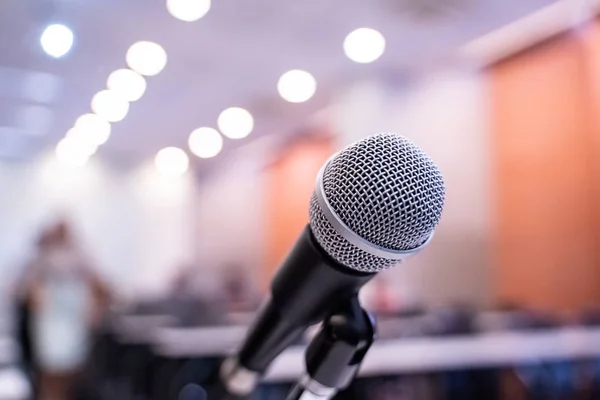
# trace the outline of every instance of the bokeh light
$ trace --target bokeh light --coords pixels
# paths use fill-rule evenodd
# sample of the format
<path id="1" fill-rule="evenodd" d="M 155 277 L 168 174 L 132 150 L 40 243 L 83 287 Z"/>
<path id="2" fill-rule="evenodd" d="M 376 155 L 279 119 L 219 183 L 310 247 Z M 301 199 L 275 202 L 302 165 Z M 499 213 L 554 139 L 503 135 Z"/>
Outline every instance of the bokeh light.
<path id="1" fill-rule="evenodd" d="M 239 139 L 244 138 L 250 134 L 254 127 L 254 120 L 249 111 L 239 107 L 232 107 L 225 110 L 219 115 L 217 123 L 219 129 L 223 135 L 231 139 Z"/>
<path id="2" fill-rule="evenodd" d="M 122 120 L 127 114 L 129 110 L 129 103 L 121 96 L 117 93 L 110 90 L 102 90 L 94 95 L 91 102 L 92 111 L 109 122 L 117 122 Z"/>
<path id="3" fill-rule="evenodd" d="M 215 129 L 208 127 L 202 127 L 193 131 L 190 135 L 188 141 L 189 147 L 193 154 L 201 158 L 210 158 L 219 154 L 223 147 L 223 139 L 220 133 Z"/>
<path id="4" fill-rule="evenodd" d="M 89 113 L 81 116 L 76 120 L 74 127 L 80 136 L 81 135 L 91 142 L 97 145 L 103 145 L 108 139 L 111 132 L 111 127 L 110 123 L 98 115 L 96 114 Z"/>
<path id="5" fill-rule="evenodd" d="M 343 45 L 344 51 L 348 58 L 358 63 L 370 63 L 378 59 L 384 53 L 386 42 L 384 36 L 379 32 L 370 28 L 360 28 L 347 35 Z"/>
<path id="6" fill-rule="evenodd" d="M 43 32 L 40 38 L 40 43 L 44 51 L 49 55 L 55 58 L 60 58 L 69 52 L 73 44 L 74 38 L 73 32 L 66 26 L 59 24 L 54 24 L 48 26 Z"/>
<path id="7" fill-rule="evenodd" d="M 66 134 L 68 135 L 57 144 L 55 151 L 57 158 L 62 164 L 75 167 L 79 167 L 85 165 L 91 155 L 96 151 L 96 147 L 84 140 L 80 140 L 79 136 L 72 134 Z"/>
<path id="8" fill-rule="evenodd" d="M 280 77 L 277 85 L 278 91 L 282 98 L 293 103 L 299 103 L 307 101 L 315 94 L 317 85 L 315 78 L 308 71 L 298 70 L 290 70 Z"/>
<path id="9" fill-rule="evenodd" d="M 167 0 L 166 5 L 169 12 L 172 16 L 183 21 L 192 22 L 190 21 L 195 21 L 201 18 L 210 10 L 211 4 L 211 0 Z"/>
<path id="10" fill-rule="evenodd" d="M 163 47 L 156 43 L 147 41 L 141 41 L 133 44 L 128 50 L 126 56 L 127 66 L 142 75 L 149 76 L 153 76 L 161 72 L 167 64 L 167 54 Z"/>
<path id="11" fill-rule="evenodd" d="M 189 166 L 189 159 L 186 153 L 182 149 L 175 147 L 166 147 L 158 152 L 155 158 L 155 164 L 156 168 L 161 175 L 169 177 L 175 177 L 183 175 L 187 170 Z"/>
<path id="12" fill-rule="evenodd" d="M 110 74 L 107 80 L 107 88 L 118 94 L 123 98 L 129 102 L 138 101 L 142 96 L 146 89 L 146 81 L 144 77 L 138 73 L 130 69 L 118 69 Z"/>

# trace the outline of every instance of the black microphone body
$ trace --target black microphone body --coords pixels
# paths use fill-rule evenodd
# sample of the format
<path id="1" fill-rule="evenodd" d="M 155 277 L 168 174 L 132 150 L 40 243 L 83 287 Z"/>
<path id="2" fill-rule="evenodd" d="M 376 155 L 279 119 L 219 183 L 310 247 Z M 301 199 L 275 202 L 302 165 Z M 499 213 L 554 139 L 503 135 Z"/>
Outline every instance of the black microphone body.
<path id="1" fill-rule="evenodd" d="M 303 231 L 292 250 L 277 273 L 271 285 L 271 296 L 261 309 L 257 318 L 248 333 L 245 341 L 238 353 L 238 361 L 244 368 L 261 373 L 265 371 L 274 358 L 301 335 L 307 327 L 323 320 L 340 302 L 357 293 L 362 286 L 375 276 L 375 273 L 362 273 L 340 265 L 329 257 L 315 240 L 308 225 Z"/>

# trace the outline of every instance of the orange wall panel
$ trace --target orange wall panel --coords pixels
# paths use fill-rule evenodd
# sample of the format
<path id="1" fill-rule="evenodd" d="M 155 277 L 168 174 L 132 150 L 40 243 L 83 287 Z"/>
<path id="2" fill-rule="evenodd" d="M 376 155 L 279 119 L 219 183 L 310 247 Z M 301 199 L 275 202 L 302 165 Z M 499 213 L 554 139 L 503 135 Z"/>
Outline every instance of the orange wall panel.
<path id="1" fill-rule="evenodd" d="M 593 176 L 592 188 L 594 201 L 593 204 L 593 216 L 596 226 L 600 226 L 600 21 L 596 20 L 588 25 L 579 37 L 583 44 L 586 57 L 586 75 L 588 78 L 588 94 L 589 114 L 591 121 L 591 134 L 588 141 L 589 147 L 592 151 L 590 159 Z M 600 232 L 596 230 L 596 243 L 600 243 Z"/>
<path id="2" fill-rule="evenodd" d="M 334 152 L 332 143 L 328 140 L 316 140 L 306 139 L 293 144 L 287 151 L 282 154 L 278 161 L 267 168 L 266 172 L 265 213 L 266 217 L 265 254 L 266 265 L 263 275 L 263 281 L 265 285 L 271 278 L 274 272 L 288 253 L 302 230 L 308 222 L 308 208 L 310 197 L 313 191 L 317 174 L 324 163 Z"/>
<path id="3" fill-rule="evenodd" d="M 600 226 L 593 218 L 594 199 L 592 186 L 598 184 L 594 179 L 591 164 L 590 138 L 593 132 L 589 111 L 589 102 L 584 52 L 578 39 L 566 36 L 557 38 L 501 62 L 490 69 L 490 90 L 492 109 L 495 203 L 495 274 L 496 294 L 499 299 L 514 301 L 545 309 L 568 310 L 584 307 L 600 300 L 600 269 L 597 264 L 595 233 Z"/>

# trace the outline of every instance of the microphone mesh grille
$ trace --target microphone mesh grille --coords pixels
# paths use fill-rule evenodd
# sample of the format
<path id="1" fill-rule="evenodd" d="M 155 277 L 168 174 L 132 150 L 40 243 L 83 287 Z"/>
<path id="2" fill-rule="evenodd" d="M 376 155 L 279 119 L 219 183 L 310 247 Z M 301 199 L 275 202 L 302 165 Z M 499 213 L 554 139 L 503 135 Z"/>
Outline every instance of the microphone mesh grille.
<path id="1" fill-rule="evenodd" d="M 423 244 L 433 232 L 440 219 L 444 203 L 445 193 L 442 175 L 435 163 L 418 147 L 402 136 L 394 133 L 383 133 L 374 135 L 355 143 L 334 156 L 325 167 L 322 178 L 324 194 L 334 212 L 355 234 L 367 241 L 388 250 L 411 250 Z M 398 261 L 374 256 L 358 248 L 342 237 L 328 221 L 313 192 L 310 202 L 309 213 L 311 229 L 317 241 L 330 256 L 343 265 L 362 272 L 375 272 L 394 266 Z"/>

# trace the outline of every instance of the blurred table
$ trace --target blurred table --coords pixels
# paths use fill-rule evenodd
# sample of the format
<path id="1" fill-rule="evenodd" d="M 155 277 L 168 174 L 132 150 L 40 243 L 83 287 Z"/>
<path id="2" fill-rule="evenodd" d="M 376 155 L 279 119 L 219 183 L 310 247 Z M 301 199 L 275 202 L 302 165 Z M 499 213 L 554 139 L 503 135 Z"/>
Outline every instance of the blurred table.
<path id="1" fill-rule="evenodd" d="M 147 315 L 124 314 L 113 317 L 111 324 L 111 329 L 120 342 L 128 344 L 147 344 L 153 342 L 157 329 L 166 326 L 172 325 L 176 322 L 176 318 L 170 315 L 165 314 Z"/>
<path id="2" fill-rule="evenodd" d="M 209 327 L 187 328 L 163 327 L 157 329 L 153 335 L 153 349 L 158 355 L 169 358 L 192 358 L 222 356 L 230 353 L 239 345 L 244 338 L 248 327 L 244 325 L 235 325 L 233 326 Z"/>
<path id="3" fill-rule="evenodd" d="M 572 328 L 564 328 L 533 332 L 501 332 L 448 337 L 432 337 L 389 340 L 376 342 L 370 350 L 361 369 L 360 376 L 389 375 L 471 368 L 511 366 L 526 363 L 570 359 L 586 359 L 600 356 L 600 329 Z M 161 328 L 156 331 L 154 337 L 154 351 L 160 356 L 167 358 L 196 358 L 231 354 L 244 337 L 246 327 L 236 326 L 217 328 Z M 272 382 L 294 381 L 304 373 L 304 346 L 293 346 L 282 353 L 274 362 L 265 376 L 265 380 Z"/>

